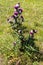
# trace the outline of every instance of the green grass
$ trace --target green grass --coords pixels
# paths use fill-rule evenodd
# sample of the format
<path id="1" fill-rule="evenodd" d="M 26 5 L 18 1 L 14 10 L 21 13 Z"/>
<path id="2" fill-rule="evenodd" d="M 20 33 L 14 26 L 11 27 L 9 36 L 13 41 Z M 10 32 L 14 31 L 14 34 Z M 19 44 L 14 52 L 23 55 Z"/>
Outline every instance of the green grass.
<path id="1" fill-rule="evenodd" d="M 0 54 L 1 52 L 4 56 L 4 53 L 6 58 L 7 56 L 6 55 L 10 56 L 9 55 L 14 53 L 12 52 L 8 52 L 13 48 L 13 44 L 12 43 L 16 40 L 18 40 L 17 36 L 15 34 L 13 38 L 13 34 L 12 36 L 13 32 L 12 28 L 11 28 L 9 23 L 7 21 L 8 18 L 13 14 L 14 10 L 14 8 L 13 8 L 16 3 L 20 2 L 21 4 L 21 8 L 22 6 L 24 13 L 23 11 L 23 15 L 25 19 L 25 23 L 23 25 L 27 27 L 28 30 L 30 30 L 34 28 L 35 29 L 37 29 L 37 34 L 35 36 L 36 39 L 38 39 L 36 42 L 36 46 L 39 46 L 39 49 L 42 50 L 43 48 L 43 44 L 42 46 L 43 40 L 43 0 L 0 0 Z"/>

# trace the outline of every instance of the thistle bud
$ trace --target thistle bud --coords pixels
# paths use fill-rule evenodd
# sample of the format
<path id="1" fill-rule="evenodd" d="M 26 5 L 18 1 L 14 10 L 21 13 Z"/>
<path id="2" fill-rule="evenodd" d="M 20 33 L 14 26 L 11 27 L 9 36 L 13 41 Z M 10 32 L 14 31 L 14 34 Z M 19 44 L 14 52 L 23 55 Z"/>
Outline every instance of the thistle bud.
<path id="1" fill-rule="evenodd" d="M 21 15 L 22 23 L 24 20 L 23 15 L 22 17 Z"/>
<path id="2" fill-rule="evenodd" d="M 14 46 L 16 45 L 16 42 L 13 42 Z"/>

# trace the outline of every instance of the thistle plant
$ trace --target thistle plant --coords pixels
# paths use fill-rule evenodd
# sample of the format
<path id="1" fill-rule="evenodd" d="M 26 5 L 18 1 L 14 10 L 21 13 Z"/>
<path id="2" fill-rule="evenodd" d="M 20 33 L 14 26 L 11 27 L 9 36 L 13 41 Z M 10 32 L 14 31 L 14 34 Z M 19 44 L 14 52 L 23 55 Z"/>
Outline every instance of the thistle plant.
<path id="1" fill-rule="evenodd" d="M 22 15 L 23 10 L 20 6 L 20 3 L 18 3 L 14 6 L 14 10 L 15 10 L 13 15 L 8 19 L 8 21 L 11 25 L 14 30 L 16 30 L 16 31 L 19 36 L 19 38 L 21 42 L 21 46 L 20 50 L 24 50 L 22 49 L 29 47 L 28 46 L 29 45 L 34 46 L 34 35 L 37 31 L 38 30 L 34 30 L 34 29 L 30 31 L 28 40 L 25 39 L 23 35 L 22 24 L 23 21 L 24 23 L 24 17 Z M 16 45 L 16 42 L 15 42 L 12 44 Z M 26 47 L 26 46 L 27 46 L 27 47 Z"/>
<path id="2" fill-rule="evenodd" d="M 15 5 L 14 8 L 15 9 L 14 13 L 8 20 L 8 21 L 11 25 L 15 32 L 15 29 L 17 34 L 18 34 L 19 39 L 21 43 L 20 42 L 21 45 L 19 49 L 21 52 L 26 52 L 27 53 L 31 56 L 32 53 L 37 52 L 39 51 L 35 49 L 37 48 L 36 47 L 34 41 L 35 41 L 34 38 L 34 34 L 37 33 L 37 30 L 32 29 L 29 33 L 29 36 L 27 40 L 25 38 L 23 34 L 22 26 L 22 22 L 24 22 L 24 17 L 22 15 L 23 10 L 20 6 L 20 3 L 19 3 Z M 17 44 L 17 42 L 12 43 L 14 44 L 14 49 L 13 47 L 14 51 Z M 18 50 L 18 49 L 17 48 L 17 50 Z M 29 53 L 30 53 L 31 54 L 29 54 Z"/>

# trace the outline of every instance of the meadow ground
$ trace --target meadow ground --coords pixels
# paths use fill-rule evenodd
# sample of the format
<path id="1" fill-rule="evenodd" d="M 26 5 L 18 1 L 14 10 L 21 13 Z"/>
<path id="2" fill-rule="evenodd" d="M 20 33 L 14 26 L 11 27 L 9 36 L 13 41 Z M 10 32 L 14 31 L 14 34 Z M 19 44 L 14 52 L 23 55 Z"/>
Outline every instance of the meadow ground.
<path id="1" fill-rule="evenodd" d="M 27 27 L 28 30 L 30 30 L 34 28 L 35 29 L 37 29 L 37 34 L 35 34 L 35 38 L 38 40 L 34 42 L 36 42 L 36 46 L 38 46 L 41 52 L 42 51 L 43 53 L 43 0 L 0 0 L 0 52 L 4 57 L 6 62 L 7 57 L 10 55 L 14 55 L 13 52 L 9 51 L 13 48 L 13 44 L 12 43 L 18 39 L 18 38 L 15 34 L 13 38 L 13 34 L 12 36 L 13 32 L 12 28 L 11 28 L 9 23 L 7 21 L 8 18 L 13 14 L 14 10 L 14 5 L 19 2 L 20 2 L 21 6 L 22 7 L 24 12 L 23 11 L 23 15 L 25 19 L 25 23 L 22 24 Z M 38 64 L 41 65 L 42 65 L 43 65 L 43 63 L 41 64 L 41 62 Z"/>

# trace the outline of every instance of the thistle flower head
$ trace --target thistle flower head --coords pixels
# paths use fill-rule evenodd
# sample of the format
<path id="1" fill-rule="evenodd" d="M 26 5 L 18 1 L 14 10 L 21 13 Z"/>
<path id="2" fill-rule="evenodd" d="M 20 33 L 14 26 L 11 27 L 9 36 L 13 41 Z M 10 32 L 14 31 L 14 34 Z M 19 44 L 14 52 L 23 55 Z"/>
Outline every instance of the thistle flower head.
<path id="1" fill-rule="evenodd" d="M 18 12 L 14 12 L 14 15 L 18 15 Z"/>
<path id="2" fill-rule="evenodd" d="M 31 35 L 34 33 L 32 29 L 30 32 Z"/>
<path id="3" fill-rule="evenodd" d="M 18 12 L 14 12 L 14 17 L 18 17 Z"/>
<path id="4" fill-rule="evenodd" d="M 20 7 L 19 9 L 19 13 L 20 15 L 23 11 Z"/>
<path id="5" fill-rule="evenodd" d="M 17 9 L 20 7 L 20 3 L 19 3 L 15 5 L 14 8 Z"/>

